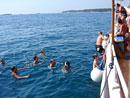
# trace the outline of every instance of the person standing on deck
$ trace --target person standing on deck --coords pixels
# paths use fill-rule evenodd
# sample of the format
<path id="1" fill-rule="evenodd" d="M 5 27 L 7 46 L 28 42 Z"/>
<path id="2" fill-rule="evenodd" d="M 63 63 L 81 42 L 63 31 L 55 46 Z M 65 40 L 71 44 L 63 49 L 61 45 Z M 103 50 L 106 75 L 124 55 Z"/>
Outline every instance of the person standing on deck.
<path id="1" fill-rule="evenodd" d="M 108 40 L 109 36 L 108 37 L 104 37 L 101 31 L 100 32 L 99 30 L 98 35 L 96 42 L 96 51 L 102 54 L 103 54 L 104 64 L 106 63 L 105 50 L 102 46 L 102 41 L 104 40 Z"/>

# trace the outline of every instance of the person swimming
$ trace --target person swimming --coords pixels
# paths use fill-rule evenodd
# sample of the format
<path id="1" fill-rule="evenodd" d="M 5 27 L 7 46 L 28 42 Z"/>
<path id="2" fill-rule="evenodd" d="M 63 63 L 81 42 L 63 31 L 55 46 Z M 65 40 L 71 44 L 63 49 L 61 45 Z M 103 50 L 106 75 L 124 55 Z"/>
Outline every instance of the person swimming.
<path id="1" fill-rule="evenodd" d="M 69 71 L 71 66 L 70 67 L 70 62 L 66 61 L 64 67 L 67 71 Z"/>
<path id="2" fill-rule="evenodd" d="M 15 80 L 24 78 L 28 78 L 29 76 L 30 75 L 24 76 L 20 76 L 17 74 L 19 74 L 18 70 L 25 69 L 25 68 L 29 68 L 30 67 L 26 67 L 18 69 L 17 70 L 16 66 L 12 66 L 11 68 L 12 72 L 12 76 L 16 79 Z"/>
<path id="3" fill-rule="evenodd" d="M 98 66 L 99 62 L 99 57 L 97 53 L 94 53 L 96 54 L 92 54 L 94 55 L 92 56 L 94 60 L 93 61 L 93 69 Z"/>
<path id="4" fill-rule="evenodd" d="M 5 65 L 5 61 L 6 60 L 2 59 L 0 61 L 0 75 L 5 68 L 4 63 Z"/>
<path id="5" fill-rule="evenodd" d="M 39 58 L 37 56 L 34 56 L 33 60 L 34 58 L 33 65 L 38 65 Z"/>
<path id="6" fill-rule="evenodd" d="M 51 61 L 49 65 L 49 68 L 57 68 L 54 66 L 56 63 L 54 59 L 51 59 Z"/>
<path id="7" fill-rule="evenodd" d="M 76 69 L 78 68 L 72 65 L 70 67 L 70 62 L 68 61 L 66 61 L 64 67 L 62 68 L 62 72 L 67 73 L 70 71 L 72 72 L 71 67 L 72 69 L 72 67 Z"/>
<path id="8" fill-rule="evenodd" d="M 40 54 L 44 60 L 45 59 L 46 59 L 45 55 L 45 51 L 42 49 L 41 48 Z"/>
<path id="9" fill-rule="evenodd" d="M 5 64 L 5 60 L 3 59 L 1 59 L 1 63 L 0 64 Z"/>
<path id="10" fill-rule="evenodd" d="M 70 71 L 70 66 L 71 68 L 70 63 L 71 62 L 66 61 L 64 67 L 62 68 L 62 72 L 68 73 L 66 72 Z"/>
<path id="11" fill-rule="evenodd" d="M 44 54 L 45 52 L 42 48 L 40 52 L 40 53 Z"/>

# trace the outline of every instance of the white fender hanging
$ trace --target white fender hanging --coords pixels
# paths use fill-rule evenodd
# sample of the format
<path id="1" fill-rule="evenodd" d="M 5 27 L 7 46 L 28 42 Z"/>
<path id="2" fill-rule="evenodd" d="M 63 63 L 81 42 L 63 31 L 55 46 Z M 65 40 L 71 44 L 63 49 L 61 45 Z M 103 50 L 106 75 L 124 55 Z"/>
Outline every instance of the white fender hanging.
<path id="1" fill-rule="evenodd" d="M 100 82 L 102 80 L 103 70 L 102 66 L 98 66 L 92 70 L 91 73 L 91 79 L 95 82 Z"/>

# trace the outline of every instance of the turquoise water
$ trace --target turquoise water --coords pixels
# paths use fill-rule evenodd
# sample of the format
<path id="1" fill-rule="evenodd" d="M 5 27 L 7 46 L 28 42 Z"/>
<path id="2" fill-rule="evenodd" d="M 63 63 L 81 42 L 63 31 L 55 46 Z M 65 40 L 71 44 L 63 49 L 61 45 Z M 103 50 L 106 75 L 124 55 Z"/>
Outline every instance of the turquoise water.
<path id="1" fill-rule="evenodd" d="M 3 68 L 0 68 L 0 98 L 99 98 L 100 87 L 100 83 L 96 83 L 92 81 L 90 77 L 90 73 L 92 69 L 92 54 L 96 52 L 95 47 L 96 38 L 98 34 L 98 31 L 103 31 L 104 35 L 108 31 L 110 31 L 111 17 L 111 13 L 61 13 L 59 14 L 40 14 L 24 15 L 20 15 L 0 16 L 0 58 L 4 58 L 6 63 Z M 31 65 L 34 56 L 37 55 L 41 60 L 39 53 L 42 48 L 46 51 L 46 60 L 43 62 L 41 61 L 38 66 L 34 66 L 28 69 L 21 70 L 19 71 L 20 75 L 31 75 L 28 79 L 15 80 L 11 75 L 10 67 L 15 65 L 19 68 L 26 66 Z M 51 72 L 48 68 L 48 64 L 50 63 L 50 59 L 55 59 L 56 62 L 62 62 L 69 61 L 71 65 L 72 65 L 78 68 L 71 68 L 72 72 L 67 73 L 60 72 L 64 64 L 57 64 L 56 67 L 58 67 Z"/>

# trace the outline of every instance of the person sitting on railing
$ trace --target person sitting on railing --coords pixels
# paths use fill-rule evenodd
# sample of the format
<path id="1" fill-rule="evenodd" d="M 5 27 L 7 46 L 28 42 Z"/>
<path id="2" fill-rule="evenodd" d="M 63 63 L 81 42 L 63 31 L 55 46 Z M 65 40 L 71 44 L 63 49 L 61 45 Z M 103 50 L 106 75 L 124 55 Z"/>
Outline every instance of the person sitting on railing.
<path id="1" fill-rule="evenodd" d="M 127 25 L 122 21 L 123 20 L 119 18 L 118 21 L 118 30 L 115 34 L 115 36 L 121 36 L 125 37 L 125 33 L 126 34 L 128 30 Z"/>
<path id="2" fill-rule="evenodd" d="M 115 7 L 116 11 L 116 25 L 115 25 L 119 30 L 119 22 L 118 22 L 120 18 L 123 22 L 124 24 L 126 22 L 127 12 L 125 8 L 118 3 L 115 5 L 116 9 Z M 116 31 L 117 31 L 117 30 L 116 29 Z"/>
<path id="3" fill-rule="evenodd" d="M 119 7 L 122 6 L 118 3 L 116 4 L 115 5 L 116 9 L 116 13 L 119 13 Z"/>
<path id="4" fill-rule="evenodd" d="M 96 43 L 96 51 L 102 54 L 103 54 L 104 65 L 106 61 L 105 53 L 105 50 L 102 46 L 102 41 L 104 40 L 108 40 L 109 36 L 108 34 L 108 37 L 104 37 L 101 31 L 97 33 L 99 34 L 98 35 Z"/>
<path id="5" fill-rule="evenodd" d="M 125 22 L 126 24 L 127 13 L 126 9 L 122 6 L 121 7 L 120 5 L 119 10 L 121 14 L 121 18 L 124 24 Z"/>
<path id="6" fill-rule="evenodd" d="M 117 21 L 120 15 L 119 7 L 122 6 L 118 3 L 115 5 L 116 9 L 115 7 L 116 13 L 116 19 Z"/>
<path id="7" fill-rule="evenodd" d="M 116 5 L 116 20 L 118 21 L 119 18 L 122 19 L 123 23 L 127 24 L 124 22 L 126 22 L 127 14 L 127 12 L 125 8 L 123 7 L 125 6 L 121 6 L 118 2 Z"/>

